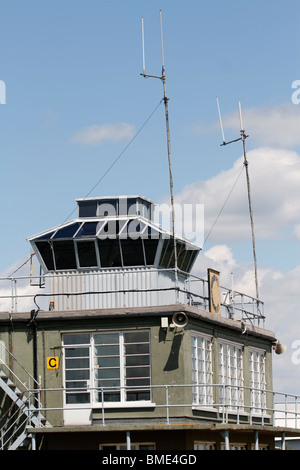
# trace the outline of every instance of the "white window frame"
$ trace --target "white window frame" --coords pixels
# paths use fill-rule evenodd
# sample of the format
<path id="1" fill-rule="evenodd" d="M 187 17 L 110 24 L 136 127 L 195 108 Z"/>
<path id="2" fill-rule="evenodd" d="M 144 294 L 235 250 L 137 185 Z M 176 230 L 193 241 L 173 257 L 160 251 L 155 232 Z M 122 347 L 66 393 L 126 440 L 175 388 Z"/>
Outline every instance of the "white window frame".
<path id="1" fill-rule="evenodd" d="M 251 398 L 252 412 L 261 414 L 265 413 L 266 405 L 266 351 L 258 348 L 249 347 L 249 384 L 251 391 Z"/>
<path id="2" fill-rule="evenodd" d="M 218 342 L 218 376 L 219 380 L 218 383 L 225 386 L 225 404 L 227 410 L 240 411 L 244 405 L 244 371 L 243 362 L 244 346 L 241 344 L 221 339 Z M 220 386 L 219 391 L 219 402 L 221 406 L 224 406 L 224 395 L 223 397 L 224 388 Z"/>
<path id="3" fill-rule="evenodd" d="M 213 375 L 212 352 L 212 336 L 193 331 L 191 332 L 192 376 L 192 381 L 193 385 L 192 392 L 192 399 L 193 407 L 199 407 L 203 406 L 207 407 L 207 405 L 213 406 Z M 197 341 L 199 338 L 202 342 L 201 348 L 198 346 Z M 203 374 L 204 381 L 199 381 L 200 374 Z"/>
<path id="4" fill-rule="evenodd" d="M 90 400 L 88 403 L 68 404 L 66 402 L 66 391 L 64 394 L 64 406 L 67 408 L 103 408 L 111 408 L 145 406 L 153 406 L 152 400 L 151 379 L 151 345 L 150 330 L 146 329 L 144 330 L 131 330 L 96 332 L 86 333 L 90 335 L 90 341 L 89 345 L 85 344 L 63 345 L 63 383 L 66 384 L 65 350 L 71 348 L 89 347 L 89 361 L 90 379 L 87 384 L 87 392 L 90 393 Z M 95 350 L 94 335 L 99 334 L 119 334 L 119 354 L 120 362 L 119 366 L 120 372 L 120 400 L 111 402 L 98 400 L 97 395 L 100 391 L 95 389 L 95 384 L 96 380 L 95 375 Z M 148 333 L 149 355 L 149 374 L 150 384 L 143 387 L 145 390 L 149 390 L 150 396 L 149 400 L 126 401 L 125 377 L 125 359 L 124 336 L 125 333 L 136 333 L 139 331 Z M 81 334 L 72 332 L 64 334 L 74 335 Z M 75 394 L 77 389 L 72 389 Z M 131 390 L 129 386 L 127 390 Z"/>

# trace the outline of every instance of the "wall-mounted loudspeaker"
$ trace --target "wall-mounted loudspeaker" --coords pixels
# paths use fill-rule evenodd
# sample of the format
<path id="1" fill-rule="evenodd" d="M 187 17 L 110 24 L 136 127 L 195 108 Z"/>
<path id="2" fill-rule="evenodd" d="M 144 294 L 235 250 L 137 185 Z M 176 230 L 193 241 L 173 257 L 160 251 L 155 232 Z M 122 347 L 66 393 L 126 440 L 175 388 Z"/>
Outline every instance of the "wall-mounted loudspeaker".
<path id="1" fill-rule="evenodd" d="M 185 327 L 188 322 L 188 318 L 186 314 L 183 312 L 178 312 L 174 314 L 172 318 L 172 322 L 173 326 L 177 327 L 181 327 L 181 328 Z"/>
<path id="2" fill-rule="evenodd" d="M 274 350 L 276 354 L 280 355 L 281 354 L 285 353 L 286 349 L 287 349 L 286 345 L 282 344 L 277 340 L 273 347 Z"/>

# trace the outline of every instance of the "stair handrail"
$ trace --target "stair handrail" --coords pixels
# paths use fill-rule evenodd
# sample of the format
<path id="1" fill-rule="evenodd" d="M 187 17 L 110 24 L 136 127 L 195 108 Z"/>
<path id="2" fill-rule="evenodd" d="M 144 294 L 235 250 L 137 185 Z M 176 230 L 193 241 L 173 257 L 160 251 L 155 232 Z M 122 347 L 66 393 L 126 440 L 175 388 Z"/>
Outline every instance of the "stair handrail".
<path id="1" fill-rule="evenodd" d="M 25 373 L 28 379 L 28 385 L 27 387 L 15 373 L 2 358 L 0 353 L 0 365 L 2 364 L 23 388 L 26 391 L 23 393 L 28 393 L 28 401 L 32 396 L 34 399 L 34 407 L 39 411 L 41 407 L 40 394 L 40 385 L 38 382 L 30 373 L 17 359 L 6 347 L 1 341 L 0 344 L 0 348 L 2 347 L 7 353 L 12 360 L 16 362 L 19 366 Z M 30 385 L 33 384 L 33 386 Z"/>
<path id="2" fill-rule="evenodd" d="M 9 373 L 14 379 L 14 386 L 21 386 L 21 392 L 24 397 L 27 395 L 26 401 L 28 404 L 27 410 L 22 412 L 29 421 L 29 425 L 31 425 L 31 418 L 36 411 L 38 414 L 38 419 L 40 419 L 41 410 L 40 391 L 40 385 L 34 377 L 30 373 L 17 359 L 6 347 L 1 341 L 0 343 L 0 347 L 7 353 L 9 358 L 16 362 L 19 366 L 25 373 L 28 379 L 28 386 L 26 386 L 6 362 L 3 358 L 4 354 L 0 354 L 0 365 L 4 366 Z M 5 435 L 17 424 L 20 419 L 21 418 L 17 416 L 17 412 L 14 412 L 16 416 L 12 415 L 10 418 L 1 429 L 1 442 L 0 449 L 3 449 L 4 439 L 5 441 Z M 25 421 L 21 421 L 21 423 L 10 437 L 10 439 L 17 434 L 18 429 L 22 427 L 22 426 Z M 31 407 L 31 399 L 33 396 L 33 403 Z M 35 385 L 31 390 L 31 384 Z M 6 429 L 4 432 L 4 428 Z M 5 371 L 2 372 L 6 373 Z"/>

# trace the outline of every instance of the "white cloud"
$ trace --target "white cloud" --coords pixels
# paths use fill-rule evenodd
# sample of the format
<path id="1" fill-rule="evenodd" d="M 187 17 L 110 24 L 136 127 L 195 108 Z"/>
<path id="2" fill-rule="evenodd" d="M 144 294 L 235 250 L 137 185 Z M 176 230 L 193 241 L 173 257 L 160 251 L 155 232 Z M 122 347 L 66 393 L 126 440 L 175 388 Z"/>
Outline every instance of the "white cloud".
<path id="1" fill-rule="evenodd" d="M 246 109 L 242 111 L 243 115 L 243 124 L 247 133 L 251 134 L 251 138 L 263 145 L 270 145 L 279 146 L 285 148 L 290 148 L 300 144 L 300 135 L 299 131 L 300 121 L 300 115 L 299 108 L 295 105 L 291 103 L 287 103 L 274 107 L 270 106 L 266 106 L 259 108 Z M 239 130 L 239 118 L 236 112 L 225 117 L 223 124 L 225 129 L 227 128 L 235 130 Z"/>
<path id="2" fill-rule="evenodd" d="M 247 153 L 251 187 L 251 194 L 256 238 L 266 239 L 278 239 L 289 237 L 299 238 L 300 232 L 299 224 L 300 216 L 299 202 L 300 198 L 300 156 L 296 151 L 268 148 L 260 148 Z M 214 243 L 224 243 L 240 240 L 249 240 L 251 234 L 245 174 L 243 170 L 243 156 L 235 162 L 231 169 L 221 172 L 209 180 L 199 182 L 186 186 L 182 192 L 175 197 L 176 204 L 204 204 L 205 224 L 205 238 L 210 232 L 209 240 Z M 219 214 L 226 200 L 226 204 L 220 215 Z"/>
<path id="3" fill-rule="evenodd" d="M 252 141 L 264 146 L 278 146 L 284 148 L 291 148 L 300 145 L 300 135 L 299 131 L 300 123 L 300 116 L 299 107 L 292 103 L 286 103 L 276 106 L 267 105 L 259 108 L 242 109 L 243 123 L 246 133 L 250 135 Z M 235 138 L 239 137 L 240 125 L 238 106 L 235 111 L 226 115 L 222 116 L 222 118 L 226 141 L 231 140 L 225 131 L 235 131 Z M 219 121 L 215 121 L 212 125 L 208 126 L 202 124 L 194 126 L 193 132 L 202 135 L 220 129 Z"/>
<path id="4" fill-rule="evenodd" d="M 78 142 L 84 144 L 99 145 L 106 141 L 110 141 L 117 142 L 131 139 L 134 136 L 135 130 L 134 126 L 127 123 L 119 123 L 115 124 L 94 125 L 81 130 L 76 133 L 72 138 L 72 142 Z"/>

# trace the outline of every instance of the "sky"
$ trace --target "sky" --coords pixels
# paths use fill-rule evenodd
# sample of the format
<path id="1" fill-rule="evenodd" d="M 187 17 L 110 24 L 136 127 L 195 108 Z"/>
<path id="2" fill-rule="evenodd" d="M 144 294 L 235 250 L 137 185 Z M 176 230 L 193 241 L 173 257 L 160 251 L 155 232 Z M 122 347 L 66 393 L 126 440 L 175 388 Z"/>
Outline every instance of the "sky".
<path id="1" fill-rule="evenodd" d="M 15 272 L 29 276 L 28 260 L 30 248 L 27 238 L 76 217 L 76 199 L 95 196 L 140 194 L 159 204 L 169 199 L 169 180 L 162 80 L 141 77 L 143 64 L 141 24 L 144 17 L 146 73 L 160 76 L 162 64 L 159 11 L 162 10 L 164 57 L 169 116 L 174 195 L 177 204 L 204 204 L 204 245 L 194 269 L 196 275 L 206 275 L 207 266 L 221 270 L 221 283 L 230 287 L 232 272 L 235 288 L 254 296 L 253 258 L 242 142 L 223 146 L 216 97 L 219 101 L 226 142 L 240 137 L 238 102 L 241 104 L 249 168 L 258 268 L 260 298 L 265 304 L 266 326 L 288 347 L 285 354 L 273 357 L 274 371 L 274 389 L 300 395 L 300 322 L 298 316 L 300 264 L 299 252 L 300 234 L 300 110 L 299 1 L 213 1 L 189 0 L 183 3 L 177 0 L 79 1 L 2 0 L 0 10 L 0 138 L 1 243 L 0 274 L 3 278 Z"/>

